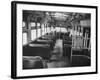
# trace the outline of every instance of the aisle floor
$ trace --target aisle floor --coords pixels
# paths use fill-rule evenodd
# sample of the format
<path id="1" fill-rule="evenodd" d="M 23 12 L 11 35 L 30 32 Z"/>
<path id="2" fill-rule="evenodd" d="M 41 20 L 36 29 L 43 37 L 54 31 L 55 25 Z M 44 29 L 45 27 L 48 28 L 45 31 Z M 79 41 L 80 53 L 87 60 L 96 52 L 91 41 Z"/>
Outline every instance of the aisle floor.
<path id="1" fill-rule="evenodd" d="M 55 68 L 68 67 L 69 66 L 69 62 L 68 58 L 63 56 L 63 40 L 60 39 L 56 40 L 56 42 L 54 48 L 52 52 L 51 61 L 47 63 L 48 68 Z"/>

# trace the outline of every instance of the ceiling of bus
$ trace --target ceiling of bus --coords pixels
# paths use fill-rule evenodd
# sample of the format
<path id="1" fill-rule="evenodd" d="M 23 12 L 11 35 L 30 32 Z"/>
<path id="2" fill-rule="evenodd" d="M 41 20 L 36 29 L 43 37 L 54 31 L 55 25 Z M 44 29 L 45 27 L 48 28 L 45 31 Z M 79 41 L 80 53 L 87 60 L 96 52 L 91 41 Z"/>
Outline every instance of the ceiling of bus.
<path id="1" fill-rule="evenodd" d="M 86 13 L 80 13 L 66 12 L 55 12 L 41 11 L 34 11 L 24 10 L 23 13 L 23 21 L 28 21 L 26 20 L 31 21 L 35 22 L 33 21 L 40 22 L 50 22 L 54 24 L 58 24 L 59 26 L 62 25 L 67 25 L 65 24 L 70 25 L 71 25 L 71 22 L 74 21 L 78 21 L 86 19 L 90 19 L 91 17 L 91 15 Z"/>

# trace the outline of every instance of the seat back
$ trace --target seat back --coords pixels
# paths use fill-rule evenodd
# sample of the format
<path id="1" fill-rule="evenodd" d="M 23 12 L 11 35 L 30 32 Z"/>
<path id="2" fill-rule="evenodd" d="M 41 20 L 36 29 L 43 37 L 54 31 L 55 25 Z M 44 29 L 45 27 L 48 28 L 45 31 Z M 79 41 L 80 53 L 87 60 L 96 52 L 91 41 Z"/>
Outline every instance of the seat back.
<path id="1" fill-rule="evenodd" d="M 78 66 L 76 67 L 81 66 L 90 66 L 90 59 L 87 57 L 82 55 L 78 56 L 74 56 L 76 55 L 72 56 L 71 65 L 74 66 Z"/>
<path id="2" fill-rule="evenodd" d="M 35 47 L 26 46 L 24 47 L 23 48 L 23 56 L 40 56 L 44 59 L 49 59 L 50 57 L 50 51 L 51 51 L 50 47 L 44 47 L 40 46 L 42 47 L 35 46 Z"/>
<path id="3" fill-rule="evenodd" d="M 23 69 L 35 69 L 44 68 L 43 61 L 42 63 L 42 58 L 39 56 L 31 57 L 33 56 L 23 56 Z"/>

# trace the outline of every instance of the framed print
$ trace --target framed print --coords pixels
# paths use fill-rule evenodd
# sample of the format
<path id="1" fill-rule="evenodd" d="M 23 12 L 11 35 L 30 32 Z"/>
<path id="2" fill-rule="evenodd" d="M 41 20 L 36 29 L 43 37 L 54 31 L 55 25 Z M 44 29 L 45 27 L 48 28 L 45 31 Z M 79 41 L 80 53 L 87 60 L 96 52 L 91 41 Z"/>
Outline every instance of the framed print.
<path id="1" fill-rule="evenodd" d="M 15 79 L 22 78 L 31 78 L 40 77 L 61 76 L 71 75 L 88 74 L 92 74 L 97 73 L 97 6 L 77 5 L 62 4 L 46 3 L 29 2 L 13 1 L 11 4 L 11 9 L 12 13 L 11 15 L 12 31 L 11 35 L 12 35 L 11 43 L 12 41 L 11 66 L 11 77 Z"/>

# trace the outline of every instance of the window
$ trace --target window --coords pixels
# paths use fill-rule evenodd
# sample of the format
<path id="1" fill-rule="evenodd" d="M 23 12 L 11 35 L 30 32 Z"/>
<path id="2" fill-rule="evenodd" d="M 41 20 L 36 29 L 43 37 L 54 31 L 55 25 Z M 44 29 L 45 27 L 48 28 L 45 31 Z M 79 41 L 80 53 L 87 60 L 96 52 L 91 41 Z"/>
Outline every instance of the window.
<path id="1" fill-rule="evenodd" d="M 53 25 L 51 28 L 52 33 L 54 30 Z"/>
<path id="2" fill-rule="evenodd" d="M 27 33 L 23 33 L 23 45 L 26 45 L 28 41 L 27 40 Z"/>
<path id="3" fill-rule="evenodd" d="M 46 34 L 47 33 L 46 24 L 44 24 L 44 33 Z"/>
<path id="4" fill-rule="evenodd" d="M 23 45 L 26 45 L 28 43 L 27 38 L 27 30 L 25 21 L 22 22 L 22 26 L 23 34 L 22 32 L 23 41 Z"/>
<path id="5" fill-rule="evenodd" d="M 42 35 L 44 35 L 45 34 L 44 25 L 43 23 L 41 26 L 42 31 Z"/>
<path id="6" fill-rule="evenodd" d="M 31 27 L 35 27 L 35 22 L 31 22 L 30 25 Z"/>
<path id="7" fill-rule="evenodd" d="M 40 26 L 40 23 L 37 23 L 37 26 Z"/>
<path id="8" fill-rule="evenodd" d="M 47 27 L 47 33 L 50 33 L 50 27 Z"/>
<path id="9" fill-rule="evenodd" d="M 37 29 L 37 37 L 40 37 L 41 35 L 41 29 Z"/>
<path id="10" fill-rule="evenodd" d="M 23 20 L 22 27 L 25 27 L 26 25 L 24 21 Z"/>
<path id="11" fill-rule="evenodd" d="M 60 32 L 60 27 L 56 27 L 55 30 L 56 28 L 56 32 Z"/>
<path id="12" fill-rule="evenodd" d="M 36 29 L 32 29 L 34 30 L 31 30 L 31 39 L 33 42 L 36 38 Z"/>
<path id="13" fill-rule="evenodd" d="M 64 33 L 68 32 L 67 31 L 67 29 L 65 28 L 61 28 L 61 32 Z"/>

